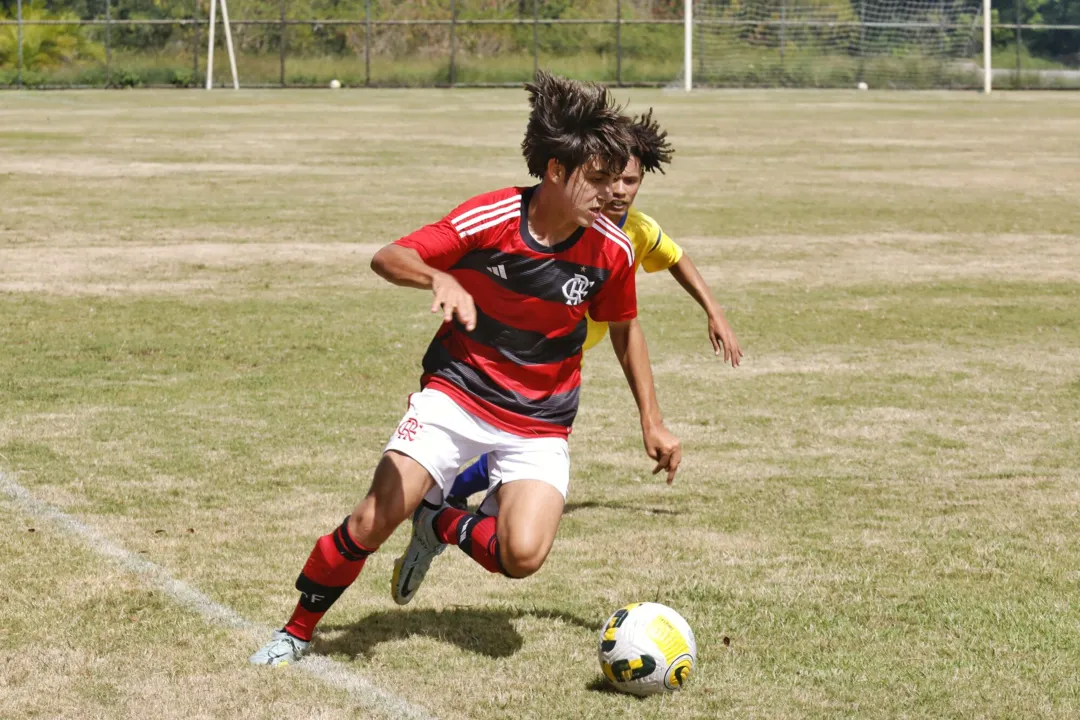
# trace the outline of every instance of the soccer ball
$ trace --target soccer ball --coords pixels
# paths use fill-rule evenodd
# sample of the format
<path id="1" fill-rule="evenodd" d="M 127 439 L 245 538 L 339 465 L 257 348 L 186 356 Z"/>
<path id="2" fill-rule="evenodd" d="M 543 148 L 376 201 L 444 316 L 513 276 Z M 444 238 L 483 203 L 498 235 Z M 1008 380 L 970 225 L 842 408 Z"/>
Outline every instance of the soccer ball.
<path id="1" fill-rule="evenodd" d="M 648 602 L 630 604 L 614 612 L 600 630 L 598 656 L 603 674 L 617 690 L 641 696 L 673 691 L 681 689 L 691 673 L 696 661 L 696 642 L 693 632 L 687 623 L 676 611 L 662 604 Z"/>
<path id="2" fill-rule="evenodd" d="M 339 80 L 335 79 L 331 80 L 330 85 L 329 85 L 331 89 L 339 89 L 341 88 L 341 84 Z"/>
<path id="3" fill-rule="evenodd" d="M 857 86 L 857 90 L 864 91 L 868 90 L 868 85 L 866 82 L 860 81 Z"/>

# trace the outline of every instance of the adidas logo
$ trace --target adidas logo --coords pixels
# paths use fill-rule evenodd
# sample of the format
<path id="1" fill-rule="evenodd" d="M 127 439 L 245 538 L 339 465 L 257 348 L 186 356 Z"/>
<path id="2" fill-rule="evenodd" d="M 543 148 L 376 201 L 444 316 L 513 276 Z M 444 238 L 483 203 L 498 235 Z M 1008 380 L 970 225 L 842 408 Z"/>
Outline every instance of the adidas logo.
<path id="1" fill-rule="evenodd" d="M 470 536 L 473 526 L 477 520 L 476 516 L 470 516 L 465 517 L 459 524 L 458 529 L 458 533 L 459 547 L 467 547 Z"/>
<path id="2" fill-rule="evenodd" d="M 494 266 L 488 266 L 488 271 L 495 275 L 504 279 L 507 279 L 505 268 L 503 264 L 501 264 Z"/>

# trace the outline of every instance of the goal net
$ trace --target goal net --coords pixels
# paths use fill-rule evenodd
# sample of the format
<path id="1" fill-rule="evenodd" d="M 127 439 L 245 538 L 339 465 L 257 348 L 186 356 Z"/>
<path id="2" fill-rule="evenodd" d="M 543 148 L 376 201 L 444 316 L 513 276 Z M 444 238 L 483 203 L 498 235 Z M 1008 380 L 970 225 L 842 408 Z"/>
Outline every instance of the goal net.
<path id="1" fill-rule="evenodd" d="M 695 0 L 693 21 L 692 74 L 695 86 L 854 87 L 863 81 L 871 88 L 977 87 L 982 83 L 978 62 L 982 52 L 980 0 Z"/>

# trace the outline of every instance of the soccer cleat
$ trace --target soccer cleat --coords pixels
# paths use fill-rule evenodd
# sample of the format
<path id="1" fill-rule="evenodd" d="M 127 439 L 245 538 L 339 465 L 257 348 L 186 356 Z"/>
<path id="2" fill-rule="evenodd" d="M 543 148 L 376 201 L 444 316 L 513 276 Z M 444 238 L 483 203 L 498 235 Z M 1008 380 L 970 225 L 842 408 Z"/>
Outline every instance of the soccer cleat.
<path id="1" fill-rule="evenodd" d="M 263 647 L 249 658 L 250 663 L 259 665 L 284 666 L 297 661 L 306 653 L 309 643 L 301 640 L 289 634 L 282 629 L 274 632 L 270 641 Z"/>
<path id="2" fill-rule="evenodd" d="M 400 605 L 406 605 L 411 601 L 424 578 L 434 558 L 445 550 L 446 544 L 439 541 L 434 528 L 434 518 L 441 508 L 425 501 L 414 511 L 412 537 L 403 555 L 395 560 L 394 569 L 391 581 L 391 591 L 394 601 Z"/>

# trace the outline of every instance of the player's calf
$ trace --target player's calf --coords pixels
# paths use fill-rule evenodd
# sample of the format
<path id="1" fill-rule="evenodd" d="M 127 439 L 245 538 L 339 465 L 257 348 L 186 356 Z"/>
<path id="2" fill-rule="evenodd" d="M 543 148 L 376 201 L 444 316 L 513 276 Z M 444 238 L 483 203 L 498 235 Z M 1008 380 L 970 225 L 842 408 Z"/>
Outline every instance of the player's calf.
<path id="1" fill-rule="evenodd" d="M 297 660 L 306 650 L 315 628 L 323 616 L 359 575 L 367 559 L 415 508 L 432 485 L 432 480 L 421 466 L 405 456 L 392 452 L 385 454 L 376 469 L 371 489 L 354 511 L 335 529 L 317 540 L 295 584 L 301 595 L 294 612 L 281 631 L 276 632 L 267 645 L 250 658 L 253 663 L 276 664 Z"/>
<path id="2" fill-rule="evenodd" d="M 440 542 L 457 546 L 489 572 L 508 574 L 501 564 L 498 539 L 496 530 L 498 518 L 472 513 L 452 507 L 444 507 L 433 519 L 434 534 Z"/>
<path id="3" fill-rule="evenodd" d="M 282 629 L 274 633 L 269 642 L 249 659 L 253 664 L 282 665 L 299 660 L 306 651 L 317 623 L 347 588 L 356 580 L 369 555 L 377 549 L 358 543 L 348 530 L 350 518 L 348 516 L 334 531 L 318 539 L 295 583 L 295 587 L 300 593 L 300 599 L 291 617 Z"/>
<path id="4" fill-rule="evenodd" d="M 540 533 L 499 533 L 500 518 L 474 514 L 452 507 L 446 507 L 436 515 L 433 522 L 436 537 L 442 542 L 455 545 L 488 571 L 519 579 L 527 577 L 538 571 L 545 561 L 551 546 L 550 542 L 544 542 Z M 511 538 L 509 543 L 500 538 L 504 534 Z"/>
<path id="5" fill-rule="evenodd" d="M 285 632 L 303 641 L 310 641 L 316 624 L 343 593 L 357 578 L 367 559 L 377 548 L 366 546 L 356 541 L 349 531 L 351 517 L 345 519 L 338 528 L 318 540 L 295 583 L 295 587 L 301 594 L 297 607 L 284 628 Z"/>

